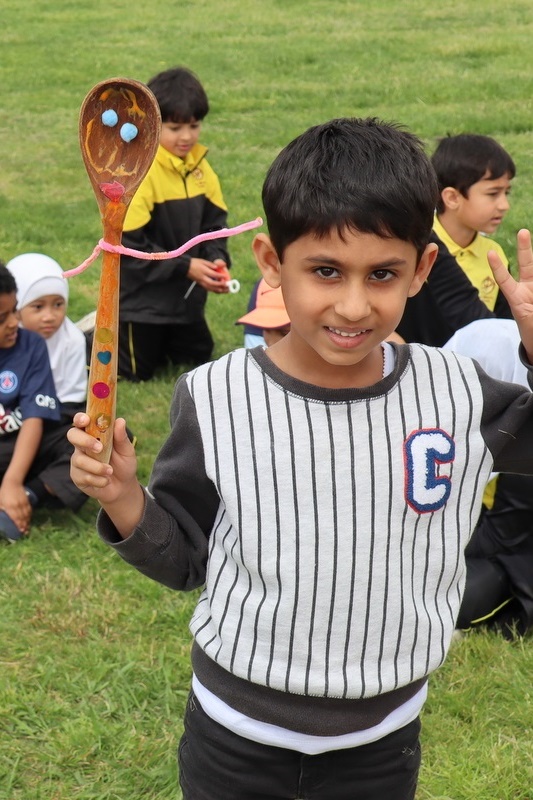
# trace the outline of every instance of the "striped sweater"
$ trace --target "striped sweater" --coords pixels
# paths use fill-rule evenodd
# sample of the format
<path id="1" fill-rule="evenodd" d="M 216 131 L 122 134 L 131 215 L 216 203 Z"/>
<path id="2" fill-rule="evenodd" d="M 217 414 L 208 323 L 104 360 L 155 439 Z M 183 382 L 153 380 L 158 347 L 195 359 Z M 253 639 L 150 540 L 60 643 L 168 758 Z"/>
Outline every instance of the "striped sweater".
<path id="1" fill-rule="evenodd" d="M 519 387 L 490 379 L 471 359 L 419 345 L 396 347 L 396 367 L 388 377 L 368 389 L 324 389 L 297 381 L 276 368 L 262 349 L 236 351 L 189 373 L 177 382 L 171 413 L 172 431 L 155 462 L 143 520 L 130 538 L 122 542 L 104 514 L 99 521 L 101 533 L 126 560 L 151 577 L 178 590 L 205 585 L 192 619 L 195 670 L 208 688 L 250 716 L 290 728 L 285 709 L 289 698 L 321 711 L 307 729 L 318 734 L 353 729 L 353 721 L 327 724 L 328 707 L 368 708 L 366 727 L 406 700 L 445 659 L 466 579 L 463 552 L 479 514 L 484 486 L 492 469 L 533 473 L 533 451 L 526 445 L 533 431 L 533 395 Z"/>

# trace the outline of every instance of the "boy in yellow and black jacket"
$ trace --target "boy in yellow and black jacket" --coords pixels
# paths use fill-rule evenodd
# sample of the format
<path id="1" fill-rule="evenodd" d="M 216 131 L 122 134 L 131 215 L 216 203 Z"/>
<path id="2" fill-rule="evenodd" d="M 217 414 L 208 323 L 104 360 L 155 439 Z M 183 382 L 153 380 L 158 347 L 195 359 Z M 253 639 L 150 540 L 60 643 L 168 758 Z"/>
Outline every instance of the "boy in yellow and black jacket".
<path id="1" fill-rule="evenodd" d="M 197 77 L 187 69 L 178 66 L 158 74 L 147 83 L 160 105 L 162 120 L 160 144 L 152 166 L 132 200 L 124 223 L 123 245 L 149 253 L 172 251 L 199 234 L 227 227 L 227 210 L 217 176 L 206 158 L 207 148 L 198 142 L 202 121 L 209 109 L 207 97 Z M 231 266 L 225 238 L 199 244 L 180 257 L 158 261 L 121 256 L 120 294 L 119 376 L 134 381 L 147 380 L 153 377 L 155 369 L 168 360 L 175 364 L 199 365 L 211 359 L 213 340 L 204 315 L 207 291 L 226 292 L 227 287 L 216 268 Z"/>

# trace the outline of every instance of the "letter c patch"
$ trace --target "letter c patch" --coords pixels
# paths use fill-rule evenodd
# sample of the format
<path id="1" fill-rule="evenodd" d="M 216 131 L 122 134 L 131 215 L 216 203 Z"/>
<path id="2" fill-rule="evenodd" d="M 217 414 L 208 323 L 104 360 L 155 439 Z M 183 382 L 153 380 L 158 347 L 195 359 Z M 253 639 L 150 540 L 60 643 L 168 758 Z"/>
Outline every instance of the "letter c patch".
<path id="1" fill-rule="evenodd" d="M 412 509 L 419 513 L 433 512 L 443 507 L 447 501 L 451 490 L 451 479 L 447 476 L 438 476 L 438 465 L 453 462 L 455 457 L 455 444 L 451 437 L 441 429 L 426 429 L 413 432 L 406 440 L 404 444 L 405 478 L 405 492 L 407 502 Z"/>

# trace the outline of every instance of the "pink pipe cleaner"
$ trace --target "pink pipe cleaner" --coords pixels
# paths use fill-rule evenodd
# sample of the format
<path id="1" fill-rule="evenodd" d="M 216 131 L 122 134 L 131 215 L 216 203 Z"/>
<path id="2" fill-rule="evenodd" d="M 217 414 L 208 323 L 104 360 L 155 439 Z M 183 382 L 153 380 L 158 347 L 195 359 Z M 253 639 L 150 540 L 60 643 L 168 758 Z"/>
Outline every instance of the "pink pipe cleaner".
<path id="1" fill-rule="evenodd" d="M 64 272 L 63 277 L 68 278 L 80 274 L 95 261 L 102 250 L 126 255 L 145 260 L 161 260 L 178 257 L 194 246 L 204 241 L 230 237 L 263 225 L 263 219 L 259 217 L 254 220 L 239 225 L 232 228 L 226 228 L 197 235 L 175 250 L 166 252 L 145 253 L 141 251 L 107 243 L 104 239 L 100 239 L 90 256 L 77 267 Z"/>

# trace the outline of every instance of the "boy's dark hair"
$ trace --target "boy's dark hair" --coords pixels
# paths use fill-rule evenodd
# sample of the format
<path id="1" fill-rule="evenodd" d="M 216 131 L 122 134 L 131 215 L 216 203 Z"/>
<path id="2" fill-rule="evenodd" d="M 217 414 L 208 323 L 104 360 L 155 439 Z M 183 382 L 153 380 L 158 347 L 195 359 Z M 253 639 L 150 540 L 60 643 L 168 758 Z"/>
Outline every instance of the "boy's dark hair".
<path id="1" fill-rule="evenodd" d="M 150 79 L 147 85 L 156 97 L 159 105 L 163 122 L 188 122 L 192 120 L 201 121 L 207 114 L 209 110 L 208 98 L 197 76 L 191 71 L 184 67 L 175 67 L 159 73 Z"/>
<path id="2" fill-rule="evenodd" d="M 511 157 L 499 143 L 489 136 L 465 133 L 453 136 L 449 135 L 440 139 L 436 149 L 431 158 L 432 163 L 436 173 L 439 186 L 439 196 L 437 204 L 437 212 L 441 213 L 446 209 L 440 194 L 446 187 L 453 187 L 466 199 L 470 187 L 485 177 L 489 180 L 495 180 L 507 174 L 513 179 L 517 170 Z"/>
<path id="3" fill-rule="evenodd" d="M 13 276 L 2 261 L 0 261 L 0 295 L 6 294 L 17 293 L 17 288 L 15 280 Z"/>
<path id="4" fill-rule="evenodd" d="M 394 238 L 413 243 L 420 257 L 429 240 L 438 191 L 434 171 L 419 139 L 396 124 L 374 119 L 339 118 L 310 128 L 284 148 L 270 167 L 263 186 L 262 198 L 270 237 L 280 260 L 287 246 L 305 234 L 312 233 L 321 238 L 335 228 L 341 236 L 345 229 Z"/>

